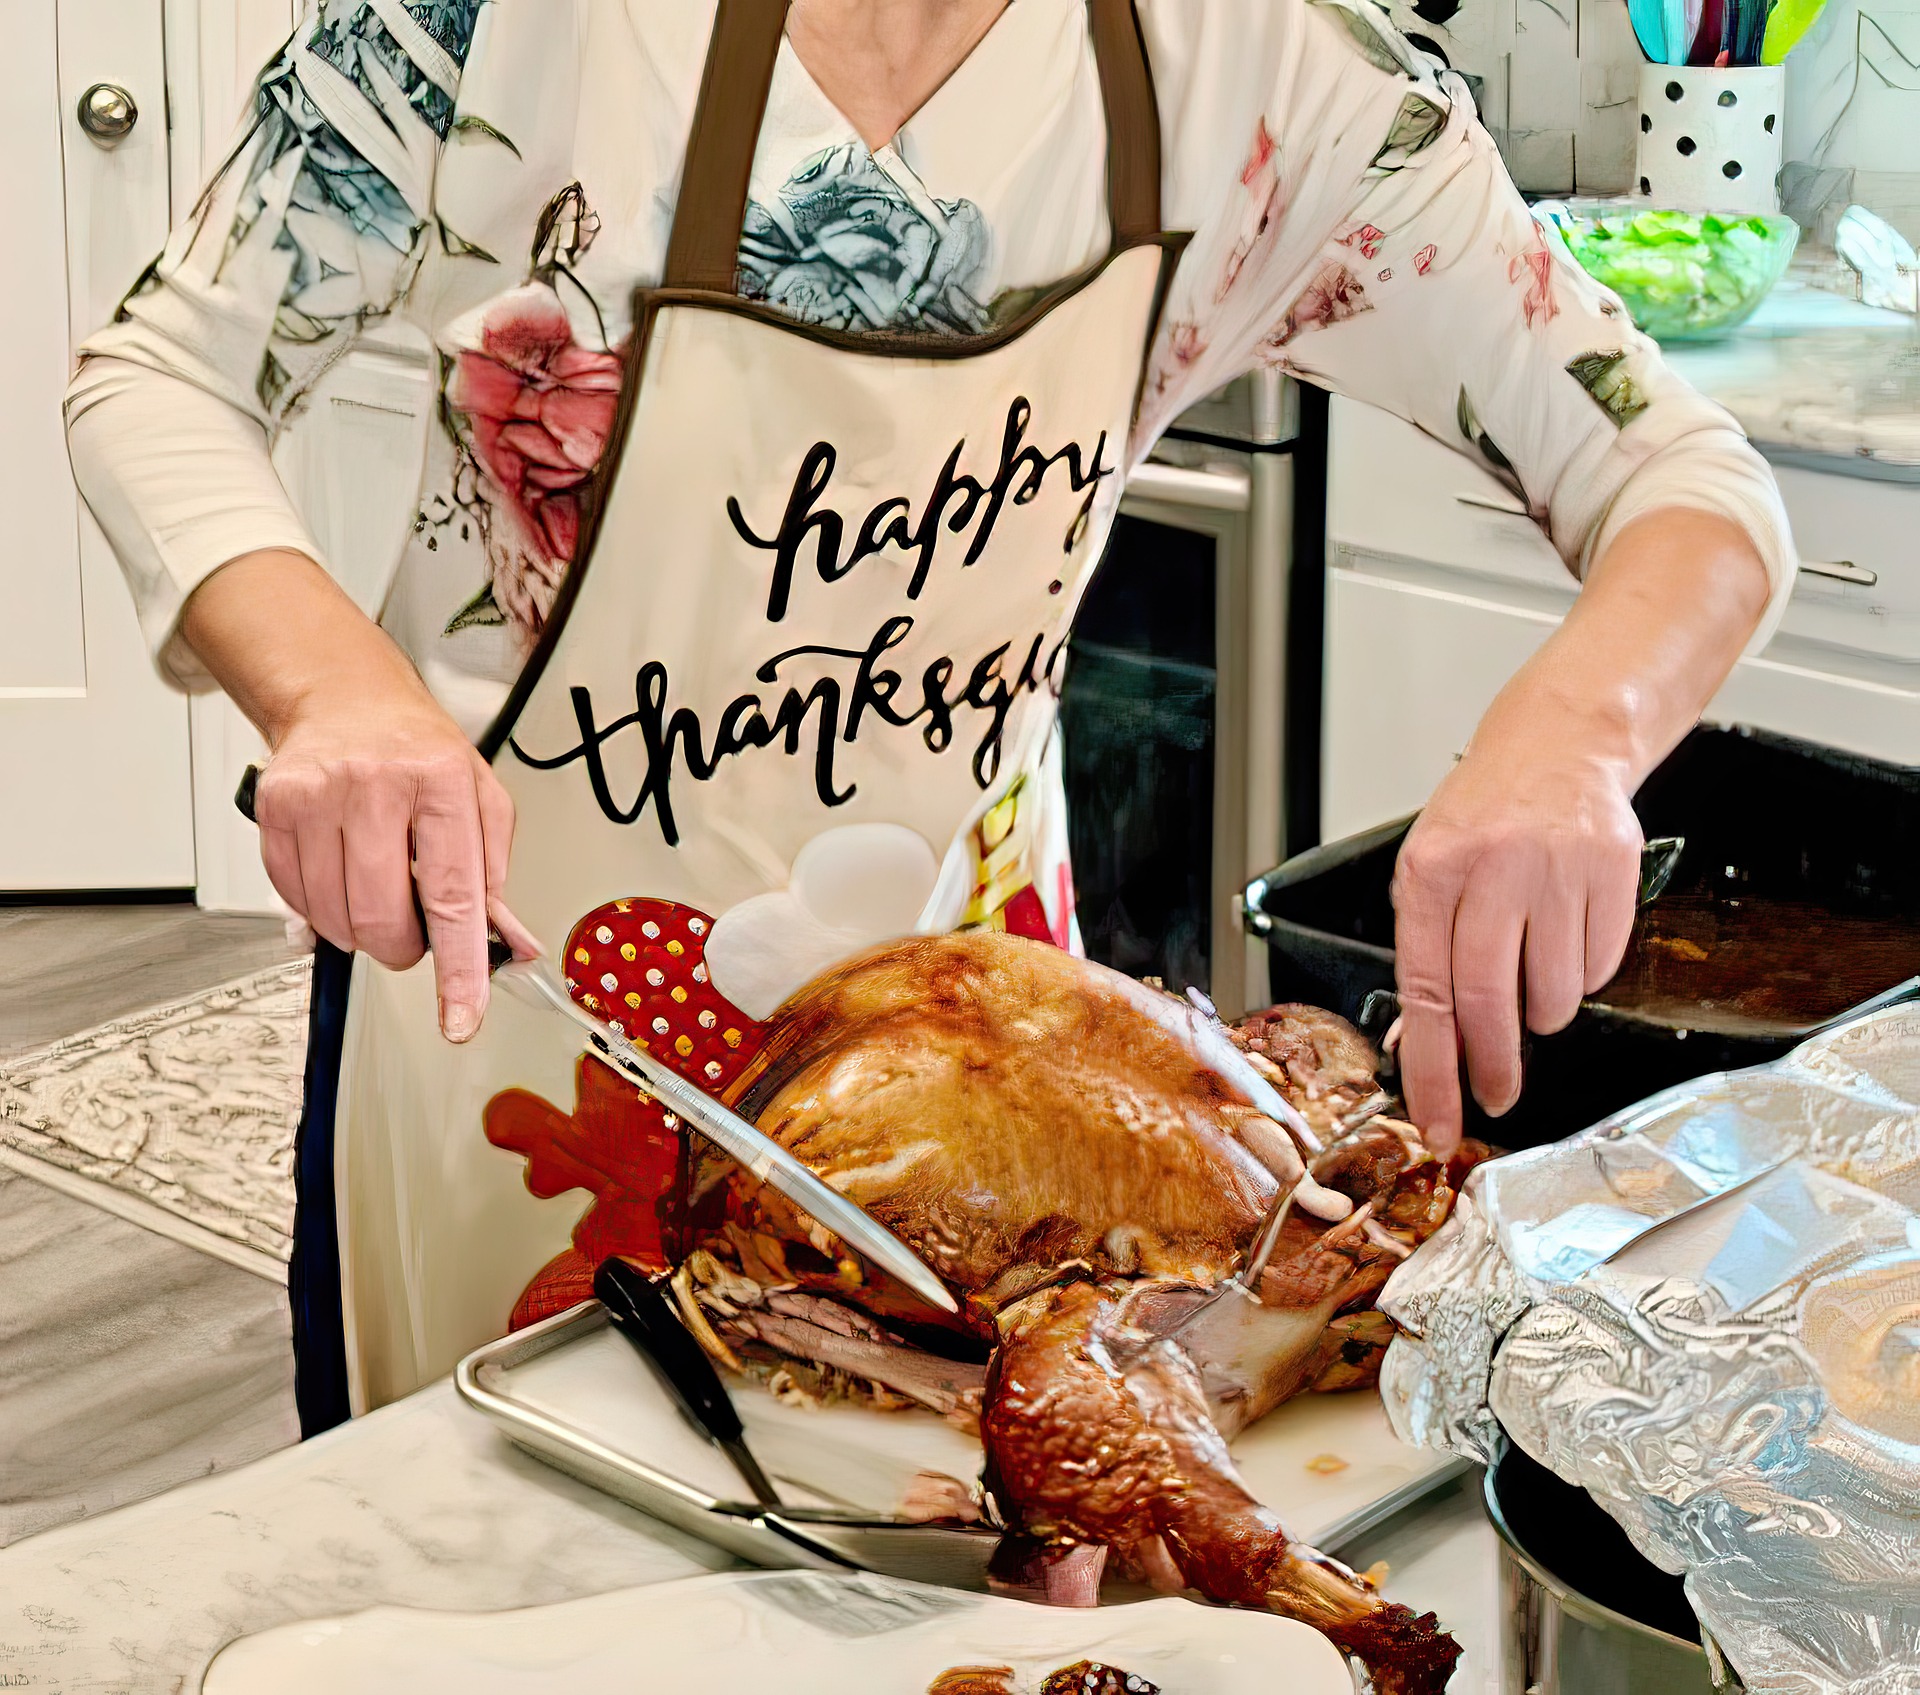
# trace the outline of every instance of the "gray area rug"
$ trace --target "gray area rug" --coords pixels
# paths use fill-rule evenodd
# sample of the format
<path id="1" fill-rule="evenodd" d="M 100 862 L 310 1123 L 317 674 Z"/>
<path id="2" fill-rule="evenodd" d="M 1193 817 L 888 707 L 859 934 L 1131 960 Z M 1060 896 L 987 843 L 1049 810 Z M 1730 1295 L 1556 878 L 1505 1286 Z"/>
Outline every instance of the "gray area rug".
<path id="1" fill-rule="evenodd" d="M 292 1158 L 301 1094 L 311 962 L 302 958 L 12 1056 L 0 1064 L 0 1162 L 138 1223 L 265 1275 L 278 1275 L 290 1252 L 293 1209 Z"/>

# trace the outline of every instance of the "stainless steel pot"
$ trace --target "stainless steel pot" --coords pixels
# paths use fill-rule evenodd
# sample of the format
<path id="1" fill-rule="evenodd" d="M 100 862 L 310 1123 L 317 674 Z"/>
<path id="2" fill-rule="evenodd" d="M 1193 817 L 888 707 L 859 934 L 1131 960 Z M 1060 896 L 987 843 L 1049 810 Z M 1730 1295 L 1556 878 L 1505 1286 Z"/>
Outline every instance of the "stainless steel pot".
<path id="1" fill-rule="evenodd" d="M 1501 1695 L 1728 1695 L 1742 1689 L 1736 1675 L 1699 1644 L 1648 1625 L 1590 1599 L 1554 1575 L 1517 1537 L 1500 1503 L 1497 1465 L 1486 1473 L 1484 1501 L 1501 1543 Z"/>

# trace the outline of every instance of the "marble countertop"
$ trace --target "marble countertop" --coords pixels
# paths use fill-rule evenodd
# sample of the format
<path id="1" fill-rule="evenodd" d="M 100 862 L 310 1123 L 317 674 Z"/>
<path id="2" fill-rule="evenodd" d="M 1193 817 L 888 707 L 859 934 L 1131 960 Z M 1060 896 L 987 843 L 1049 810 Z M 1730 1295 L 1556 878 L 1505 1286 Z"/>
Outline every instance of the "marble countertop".
<path id="1" fill-rule="evenodd" d="M 191 1695 L 224 1644 L 271 1627 L 389 1604 L 469 1612 L 529 1607 L 726 1568 L 730 1560 L 519 1452 L 443 1383 L 313 1441 L 0 1551 L 0 1687 L 48 1695 Z M 1467 1649 L 1454 1695 L 1498 1695 L 1496 1636 L 1499 1591 L 1497 1545 L 1471 1486 L 1459 1483 L 1376 1532 L 1347 1555 L 1362 1568 L 1384 1559 L 1395 1599 L 1441 1613 Z"/>
<path id="2" fill-rule="evenodd" d="M 1747 323 L 1722 341 L 1668 346 L 1664 351 L 1674 370 L 1733 413 L 1755 444 L 1773 460 L 1833 472 L 1920 484 L 1920 318 L 1872 307 L 1810 285 L 1804 273 L 1790 272 Z"/>

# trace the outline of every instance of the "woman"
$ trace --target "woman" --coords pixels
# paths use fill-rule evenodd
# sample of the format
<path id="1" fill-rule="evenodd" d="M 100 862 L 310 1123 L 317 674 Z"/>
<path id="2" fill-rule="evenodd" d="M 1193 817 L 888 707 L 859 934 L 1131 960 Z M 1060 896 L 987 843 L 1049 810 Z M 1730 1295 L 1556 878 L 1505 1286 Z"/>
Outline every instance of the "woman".
<path id="1" fill-rule="evenodd" d="M 255 803 L 273 883 L 322 938 L 294 1283 L 303 1418 L 309 1431 L 417 1386 L 488 1334 L 532 1271 L 567 1289 L 570 1209 L 536 1204 L 480 1124 L 515 1089 L 569 1101 L 571 1052 L 534 1013 L 487 1002 L 487 922 L 525 949 L 628 897 L 674 901 L 701 988 L 746 1025 L 837 953 L 900 929 L 987 922 L 1073 941 L 1050 710 L 1060 641 L 1133 464 L 1180 409 L 1260 362 L 1394 410 L 1493 470 L 1522 498 L 1587 586 L 1572 616 L 1501 695 L 1404 850 L 1396 885 L 1407 1095 L 1436 1145 L 1458 1138 L 1460 1056 L 1488 1109 L 1515 1097 L 1520 1026 L 1554 1030 L 1617 965 L 1635 902 L 1638 836 L 1628 798 L 1785 599 L 1792 553 L 1771 479 L 1725 416 L 1677 383 L 1620 310 L 1534 228 L 1457 81 L 1410 48 L 1367 0 L 1137 0 L 1030 0 L 598 0 L 314 0 L 221 173 L 112 325 L 87 343 L 68 407 L 80 483 L 123 559 L 161 670 L 183 688 L 224 686 L 273 746 Z M 373 621 L 340 591 L 272 474 L 268 445 L 359 332 L 392 319 L 431 338 L 441 392 L 413 537 Z M 605 1009 L 668 1037 L 675 1008 L 607 972 Z"/>

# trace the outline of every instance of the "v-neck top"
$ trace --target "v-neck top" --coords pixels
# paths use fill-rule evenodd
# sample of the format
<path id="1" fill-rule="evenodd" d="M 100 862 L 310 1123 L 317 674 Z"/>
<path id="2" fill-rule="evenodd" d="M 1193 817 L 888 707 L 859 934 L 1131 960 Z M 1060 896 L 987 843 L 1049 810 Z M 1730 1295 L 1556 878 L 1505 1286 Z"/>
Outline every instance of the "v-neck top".
<path id="1" fill-rule="evenodd" d="M 370 331 L 410 335 L 431 349 L 436 394 L 413 526 L 397 560 L 353 563 L 366 600 L 464 727 L 492 719 L 572 563 L 583 489 L 611 428 L 633 290 L 660 279 L 715 0 L 310 0 L 293 38 L 262 76 L 229 158 L 110 325 L 87 340 L 67 410 L 79 484 L 122 560 L 162 674 L 188 689 L 212 684 L 176 631 L 185 597 L 222 563 L 259 548 L 293 548 L 328 563 L 276 477 L 270 454 L 329 372 Z M 1717 512 L 1751 534 L 1774 583 L 1768 638 L 1793 581 L 1793 550 L 1773 478 L 1729 416 L 1675 378 L 1614 296 L 1587 277 L 1524 207 L 1458 79 L 1408 44 L 1371 0 L 1137 0 L 1162 125 L 1163 199 L 1168 226 L 1192 234 L 1166 300 L 1130 452 L 1137 461 L 1177 413 L 1254 366 L 1271 366 L 1403 416 L 1498 476 L 1580 574 L 1632 520 L 1666 506 Z M 1108 251 L 1105 121 L 1083 0 L 1013 0 L 969 55 L 883 149 L 871 151 L 783 42 L 754 159 L 737 279 L 740 292 L 814 324 L 963 336 L 986 329 Z"/>

